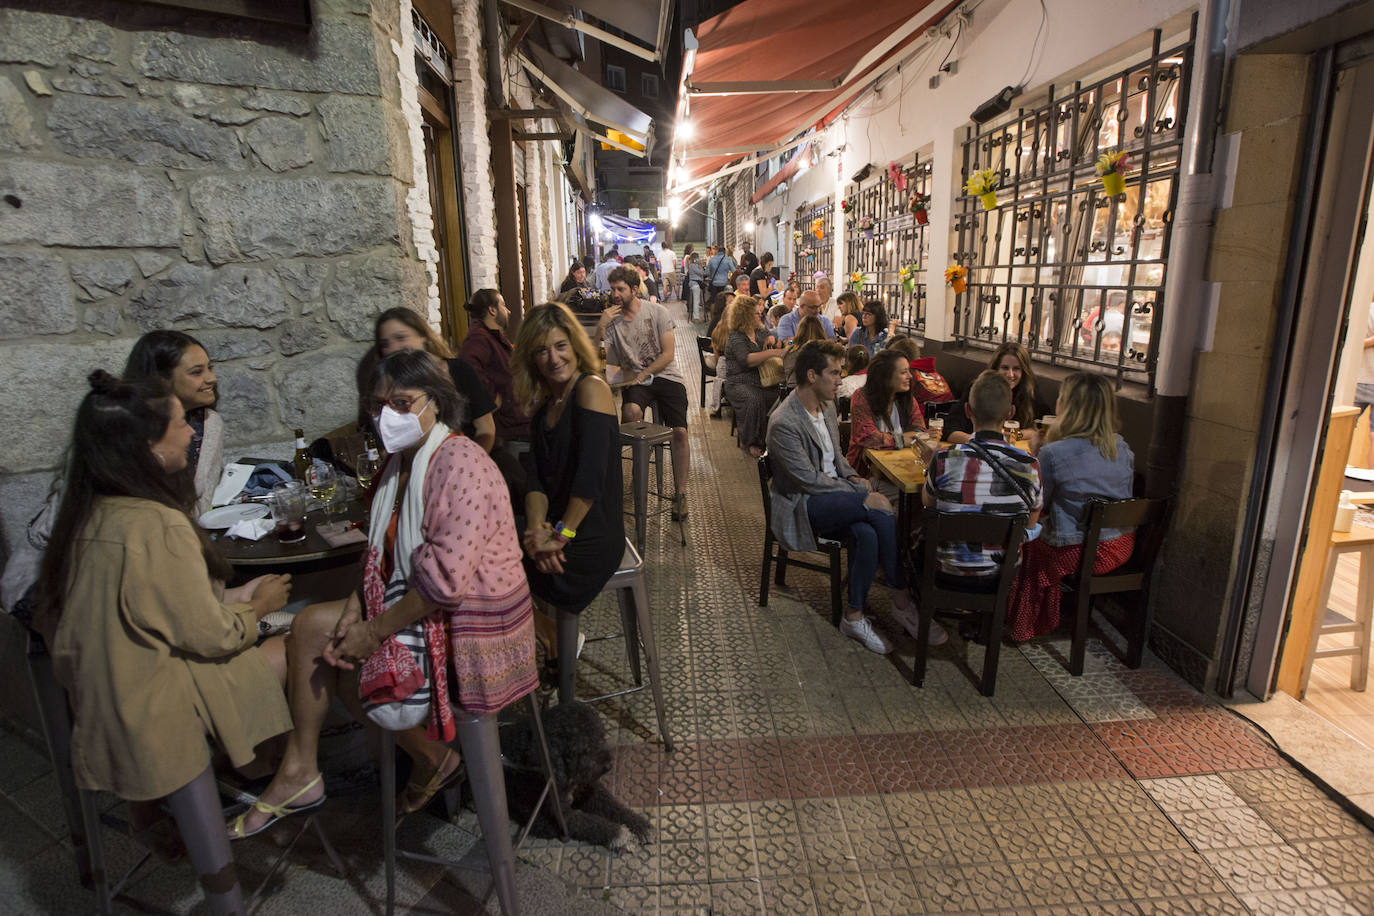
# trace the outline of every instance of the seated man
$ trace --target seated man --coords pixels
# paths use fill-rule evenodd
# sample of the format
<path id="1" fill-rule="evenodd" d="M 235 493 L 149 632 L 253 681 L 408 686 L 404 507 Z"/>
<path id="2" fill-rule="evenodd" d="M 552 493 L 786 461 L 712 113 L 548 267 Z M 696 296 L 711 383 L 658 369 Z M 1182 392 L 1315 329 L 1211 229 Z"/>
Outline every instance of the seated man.
<path id="1" fill-rule="evenodd" d="M 839 445 L 838 427 L 833 404 L 841 376 L 842 346 L 835 341 L 810 341 L 799 350 L 796 363 L 797 386 L 771 415 L 766 438 L 773 474 L 771 488 L 771 517 L 773 533 L 788 551 L 816 551 L 816 536 L 850 541 L 847 608 L 839 630 L 872 651 L 886 655 L 892 647 L 864 615 L 868 593 L 881 560 L 889 587 L 893 587 L 892 613 L 904 622 L 917 614 L 905 587 L 903 565 L 898 554 L 893 508 L 886 498 L 872 491 L 869 482 L 856 474 Z M 945 641 L 945 634 L 932 626 L 932 645 Z"/>
<path id="2" fill-rule="evenodd" d="M 818 317 L 828 337 L 833 339 L 835 335 L 834 327 L 829 319 L 820 314 L 820 297 L 816 291 L 808 290 L 801 293 L 795 310 L 782 318 L 778 325 L 777 334 L 781 342 L 785 343 L 795 337 L 801 320 L 811 316 Z"/>
<path id="3" fill-rule="evenodd" d="M 1028 512 L 1028 531 L 1036 525 L 1043 503 L 1039 465 L 1035 458 L 1007 443 L 1002 434 L 1002 423 L 1013 414 L 1012 390 L 1006 378 L 991 369 L 980 374 L 970 387 L 966 409 L 975 433 L 966 443 L 952 445 L 936 453 L 929 463 L 922 504 L 944 511 L 976 511 L 1012 515 Z M 1003 559 L 1002 553 L 976 543 L 943 543 L 936 546 L 939 572 L 964 579 L 997 576 Z"/>
<path id="4" fill-rule="evenodd" d="M 634 267 L 622 266 L 609 275 L 611 305 L 603 313 L 597 328 L 597 339 L 605 341 L 607 365 L 619 367 L 628 386 L 622 392 L 622 422 L 642 420 L 649 405 L 656 405 L 658 422 L 673 429 L 671 447 L 675 490 L 672 517 L 676 521 L 687 517 L 686 494 L 689 466 L 689 446 L 686 426 L 687 398 L 683 377 L 675 364 L 675 336 L 673 320 L 664 306 L 639 298 L 640 274 Z"/>

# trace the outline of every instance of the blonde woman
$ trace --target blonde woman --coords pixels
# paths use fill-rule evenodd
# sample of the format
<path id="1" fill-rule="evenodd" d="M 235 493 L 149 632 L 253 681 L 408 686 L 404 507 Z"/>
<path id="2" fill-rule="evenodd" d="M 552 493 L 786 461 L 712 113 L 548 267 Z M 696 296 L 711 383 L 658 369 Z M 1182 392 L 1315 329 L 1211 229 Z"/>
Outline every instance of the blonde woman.
<path id="1" fill-rule="evenodd" d="M 579 615 L 600 592 L 619 566 L 625 543 L 618 424 L 610 388 L 600 375 L 597 356 L 580 322 L 564 304 L 548 303 L 529 310 L 522 323 L 511 355 L 517 399 L 531 408 L 531 463 L 525 502 L 526 526 L 523 538 L 526 575 L 536 602 L 536 631 L 549 650 L 548 679 L 556 675 L 556 616 L 561 611 Z"/>
<path id="2" fill-rule="evenodd" d="M 1047 434 L 1047 443 L 1035 450 L 1040 466 L 1044 501 L 1043 534 L 1023 547 L 1022 565 L 1009 599 L 1007 629 L 1012 638 L 1019 641 L 1052 632 L 1059 624 L 1060 581 L 1079 566 L 1086 523 L 1086 504 L 1093 499 L 1113 500 L 1131 498 L 1134 463 L 1132 451 L 1117 431 L 1116 399 L 1108 379 L 1081 371 L 1069 376 L 1062 385 L 1056 407 L 1057 421 Z M 1111 572 L 1129 559 L 1134 547 L 1134 532 L 1103 529 L 1097 550 L 1094 574 Z"/>
<path id="3" fill-rule="evenodd" d="M 779 394 L 776 388 L 764 389 L 761 384 L 758 367 L 769 358 L 785 356 L 785 349 L 775 346 L 775 339 L 768 336 L 763 324 L 764 301 L 748 296 L 737 296 L 729 314 L 728 323 L 729 330 L 725 353 L 728 373 L 724 385 L 724 392 L 735 412 L 740 447 L 754 457 L 761 455 L 764 449 L 768 414 Z"/>

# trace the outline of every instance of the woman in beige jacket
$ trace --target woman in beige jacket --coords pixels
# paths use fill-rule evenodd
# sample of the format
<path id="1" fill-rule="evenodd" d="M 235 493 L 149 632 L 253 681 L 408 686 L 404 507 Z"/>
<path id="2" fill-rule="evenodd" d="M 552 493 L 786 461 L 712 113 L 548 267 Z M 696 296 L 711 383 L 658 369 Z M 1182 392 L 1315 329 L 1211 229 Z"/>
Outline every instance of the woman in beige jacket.
<path id="1" fill-rule="evenodd" d="M 192 432 L 180 400 L 158 379 L 119 380 L 98 370 L 76 416 L 62 501 L 39 581 L 36 623 L 52 651 L 55 673 L 68 691 L 74 714 L 71 758 L 77 783 L 82 789 L 108 791 L 135 803 L 167 797 L 193 861 L 202 875 L 214 875 L 231 859 L 218 814 L 207 737 L 222 747 L 236 767 L 249 763 L 261 742 L 290 729 L 291 722 L 281 685 L 285 675 L 284 656 L 255 648 L 258 619 L 286 604 L 290 577 L 269 575 L 225 592 L 219 583 L 229 572 L 187 515 L 195 503 L 185 471 Z M 239 890 L 212 883 L 206 889 L 213 911 L 231 911 Z M 189 829 L 185 821 L 208 804 L 216 819 Z"/>

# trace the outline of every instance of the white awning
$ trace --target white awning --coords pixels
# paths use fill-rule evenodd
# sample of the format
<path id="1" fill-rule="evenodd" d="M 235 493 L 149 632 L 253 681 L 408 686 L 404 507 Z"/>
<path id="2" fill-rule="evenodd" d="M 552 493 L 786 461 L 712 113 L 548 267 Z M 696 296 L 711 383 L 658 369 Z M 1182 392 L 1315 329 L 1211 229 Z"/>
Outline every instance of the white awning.
<path id="1" fill-rule="evenodd" d="M 601 41 L 653 62 L 664 64 L 673 9 L 672 0 L 568 0 L 561 9 L 536 0 L 502 0 L 508 5 L 589 35 Z M 651 47 L 646 48 L 578 18 L 567 6 L 572 6 L 584 11 L 604 22 L 613 24 L 618 30 L 639 39 Z"/>
<path id="2" fill-rule="evenodd" d="M 654 144 L 654 125 L 651 117 L 586 75 L 561 62 L 547 49 L 531 44 L 517 52 L 517 59 L 577 115 L 573 120 L 576 128 L 607 144 L 647 159 Z"/>

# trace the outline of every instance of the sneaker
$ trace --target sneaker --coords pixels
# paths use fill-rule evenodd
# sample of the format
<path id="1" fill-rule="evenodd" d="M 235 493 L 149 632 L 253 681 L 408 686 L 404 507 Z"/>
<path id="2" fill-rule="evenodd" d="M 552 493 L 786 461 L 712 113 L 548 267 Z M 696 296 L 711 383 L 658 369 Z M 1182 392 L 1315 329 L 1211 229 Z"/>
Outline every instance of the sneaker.
<path id="1" fill-rule="evenodd" d="M 916 637 L 919 630 L 920 621 L 919 614 L 913 606 L 901 607 L 894 605 L 891 609 L 891 615 L 912 637 Z M 937 621 L 931 620 L 928 645 L 932 647 L 943 645 L 948 639 L 948 634 Z"/>
<path id="2" fill-rule="evenodd" d="M 865 616 L 857 620 L 842 619 L 839 629 L 842 634 L 861 643 L 867 649 L 881 655 L 889 654 L 892 650 L 891 646 L 883 636 L 874 630 L 870 621 Z"/>
<path id="3" fill-rule="evenodd" d="M 671 520 L 676 521 L 684 520 L 688 517 L 687 502 L 687 498 L 686 494 L 679 494 L 674 497 L 671 515 Z"/>

